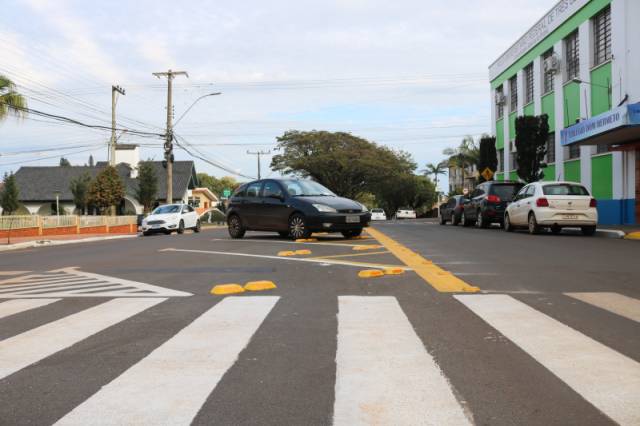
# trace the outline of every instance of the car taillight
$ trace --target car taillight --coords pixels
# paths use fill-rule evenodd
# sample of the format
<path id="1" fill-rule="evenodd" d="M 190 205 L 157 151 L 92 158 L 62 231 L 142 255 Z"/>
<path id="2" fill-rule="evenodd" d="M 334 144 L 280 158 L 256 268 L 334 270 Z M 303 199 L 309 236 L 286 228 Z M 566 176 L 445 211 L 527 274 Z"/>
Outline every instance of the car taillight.
<path id="1" fill-rule="evenodd" d="M 499 196 L 495 195 L 491 195 L 487 196 L 487 201 L 493 203 L 499 203 L 501 200 Z"/>
<path id="2" fill-rule="evenodd" d="M 549 207 L 549 203 L 547 199 L 545 198 L 538 198 L 536 201 L 536 206 L 539 207 Z"/>
<path id="3" fill-rule="evenodd" d="M 590 201 L 589 207 L 596 208 L 597 206 L 597 200 L 593 198 Z"/>

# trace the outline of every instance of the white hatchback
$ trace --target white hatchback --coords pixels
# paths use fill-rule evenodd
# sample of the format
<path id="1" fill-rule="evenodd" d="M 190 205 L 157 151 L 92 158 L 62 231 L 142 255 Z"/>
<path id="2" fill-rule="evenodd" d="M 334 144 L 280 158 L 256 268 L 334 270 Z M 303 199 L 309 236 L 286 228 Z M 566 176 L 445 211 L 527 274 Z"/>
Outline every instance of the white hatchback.
<path id="1" fill-rule="evenodd" d="M 387 218 L 384 210 L 380 208 L 375 208 L 371 210 L 371 220 L 376 221 L 383 221 L 387 220 Z"/>
<path id="2" fill-rule="evenodd" d="M 408 209 L 399 209 L 396 213 L 395 217 L 397 218 L 395 219 L 416 219 L 416 213 L 414 210 Z"/>
<path id="3" fill-rule="evenodd" d="M 505 231 L 512 231 L 517 227 L 527 227 L 531 234 L 538 233 L 541 228 L 549 228 L 555 234 L 559 233 L 563 227 L 580 227 L 584 235 L 594 235 L 598 220 L 597 203 L 586 188 L 579 183 L 571 182 L 536 182 L 527 185 L 518 192 L 505 211 L 504 226 Z"/>
<path id="4" fill-rule="evenodd" d="M 196 232 L 200 232 L 201 225 L 198 214 L 191 206 L 184 204 L 170 204 L 157 207 L 150 215 L 143 219 L 142 224 L 143 235 L 146 236 L 156 232 L 162 232 L 168 234 L 175 231 L 179 234 L 183 233 L 185 229 L 192 229 Z"/>

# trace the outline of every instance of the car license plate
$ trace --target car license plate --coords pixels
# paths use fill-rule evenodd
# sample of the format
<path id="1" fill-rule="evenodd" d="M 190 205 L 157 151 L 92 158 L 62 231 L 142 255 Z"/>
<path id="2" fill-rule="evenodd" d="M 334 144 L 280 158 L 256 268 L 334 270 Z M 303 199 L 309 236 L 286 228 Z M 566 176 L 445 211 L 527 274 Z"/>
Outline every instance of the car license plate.
<path id="1" fill-rule="evenodd" d="M 577 215 L 565 214 L 564 216 L 563 214 L 563 219 L 568 220 L 574 220 L 578 219 L 578 217 Z"/>
<path id="2" fill-rule="evenodd" d="M 350 215 L 352 216 L 346 216 L 346 223 L 359 223 L 360 221 L 360 216 L 354 215 Z"/>
<path id="3" fill-rule="evenodd" d="M 161 227 L 161 225 L 157 224 L 155 224 L 151 226 L 153 229 L 157 229 Z"/>

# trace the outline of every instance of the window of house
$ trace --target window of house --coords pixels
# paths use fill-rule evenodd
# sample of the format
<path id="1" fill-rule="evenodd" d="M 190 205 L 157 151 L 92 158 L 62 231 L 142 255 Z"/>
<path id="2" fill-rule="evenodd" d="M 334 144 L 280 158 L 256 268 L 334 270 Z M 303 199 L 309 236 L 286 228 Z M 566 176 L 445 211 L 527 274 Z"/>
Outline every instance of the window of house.
<path id="1" fill-rule="evenodd" d="M 579 42 L 578 31 L 576 30 L 564 39 L 565 46 L 566 58 L 566 80 L 569 81 L 574 78 L 578 78 L 580 70 L 579 63 Z"/>
<path id="2" fill-rule="evenodd" d="M 546 146 L 546 162 L 547 164 L 554 163 L 555 161 L 555 132 L 550 132 L 547 139 Z"/>
<path id="3" fill-rule="evenodd" d="M 573 144 L 568 146 L 568 158 L 571 159 L 575 159 L 580 157 L 580 146 L 575 144 Z"/>
<path id="4" fill-rule="evenodd" d="M 515 76 L 509 80 L 510 102 L 510 112 L 514 112 L 517 111 L 518 92 L 517 89 L 517 77 Z"/>
<path id="5" fill-rule="evenodd" d="M 553 83 L 553 79 L 554 75 L 553 71 L 544 72 L 543 68 L 543 94 L 546 94 L 554 90 Z M 543 65 L 545 60 L 552 57 L 554 53 L 553 49 L 548 49 L 542 56 Z"/>
<path id="6" fill-rule="evenodd" d="M 596 150 L 596 154 L 600 154 L 609 152 L 609 146 L 606 144 L 598 144 Z"/>
<path id="7" fill-rule="evenodd" d="M 534 75 L 533 62 L 524 68 L 525 93 L 525 105 L 529 104 L 529 103 L 533 102 L 534 98 Z"/>
<path id="8" fill-rule="evenodd" d="M 499 149 L 498 151 L 497 149 L 498 161 L 498 167 L 497 165 L 498 171 L 503 172 L 504 170 L 504 149 Z"/>
<path id="9" fill-rule="evenodd" d="M 504 103 L 503 101 L 499 101 L 499 99 L 503 98 L 504 94 L 503 87 L 501 84 L 496 90 L 496 113 L 497 119 L 501 119 L 503 117 L 504 113 Z"/>
<path id="10" fill-rule="evenodd" d="M 611 10 L 609 5 L 606 8 L 596 15 L 593 19 L 594 47 L 594 66 L 599 65 L 611 59 Z"/>
<path id="11" fill-rule="evenodd" d="M 517 152 L 511 152 L 510 155 L 510 161 L 511 165 L 510 170 L 515 171 L 513 170 L 517 170 L 518 166 L 517 161 Z"/>

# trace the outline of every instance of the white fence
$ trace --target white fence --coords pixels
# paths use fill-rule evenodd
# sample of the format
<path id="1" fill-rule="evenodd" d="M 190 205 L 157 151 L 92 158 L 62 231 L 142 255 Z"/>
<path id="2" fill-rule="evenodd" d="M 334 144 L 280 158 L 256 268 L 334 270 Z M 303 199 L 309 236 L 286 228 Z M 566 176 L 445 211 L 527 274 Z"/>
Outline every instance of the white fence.
<path id="1" fill-rule="evenodd" d="M 24 215 L 26 216 L 0 216 L 0 230 L 18 229 L 25 228 L 34 228 L 39 227 L 38 216 Z"/>
<path id="2" fill-rule="evenodd" d="M 52 228 L 77 226 L 81 227 L 92 227 L 108 225 L 110 227 L 124 225 L 137 224 L 137 216 L 78 216 L 72 215 L 50 216 L 27 215 L 23 216 L 0 216 L 0 230 L 32 228 Z"/>
<path id="3" fill-rule="evenodd" d="M 42 222 L 42 228 L 49 228 L 66 227 L 77 226 L 77 222 L 78 218 L 77 216 L 61 216 L 41 216 Z"/>

